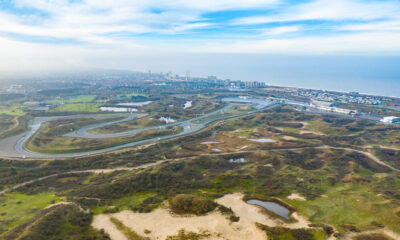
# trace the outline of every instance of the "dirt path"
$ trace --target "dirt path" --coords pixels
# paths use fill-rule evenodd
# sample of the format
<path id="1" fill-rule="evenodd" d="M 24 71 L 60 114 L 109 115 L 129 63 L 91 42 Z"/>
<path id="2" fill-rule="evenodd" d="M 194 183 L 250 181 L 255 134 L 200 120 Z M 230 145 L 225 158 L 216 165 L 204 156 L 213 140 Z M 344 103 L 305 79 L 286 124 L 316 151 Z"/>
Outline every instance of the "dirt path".
<path id="1" fill-rule="evenodd" d="M 124 167 L 105 169 L 100 169 L 80 170 L 65 172 L 42 177 L 18 184 L 0 191 L 0 195 L 17 189 L 39 181 L 45 180 L 52 177 L 56 177 L 69 174 L 84 173 L 107 173 L 117 171 L 121 171 L 125 170 L 128 171 L 148 168 L 159 165 L 166 162 L 172 162 L 177 161 L 188 160 L 196 158 L 202 156 L 206 156 L 210 155 L 215 156 L 220 156 L 236 154 L 245 153 L 250 153 L 253 151 L 239 151 L 235 152 L 218 153 L 208 154 L 203 154 L 195 156 L 173 159 L 165 159 L 161 160 L 151 163 L 141 165 L 134 167 Z M 275 152 L 282 151 L 290 151 L 310 149 L 331 149 L 351 151 L 360 153 L 365 155 L 375 162 L 379 164 L 387 167 L 395 171 L 400 172 L 400 170 L 391 166 L 388 164 L 382 161 L 374 155 L 372 153 L 354 149 L 341 147 L 320 146 L 318 147 L 309 147 L 293 148 L 271 149 L 265 151 L 271 151 Z"/>
<path id="2" fill-rule="evenodd" d="M 293 151 L 297 150 L 314 149 L 328 149 L 343 150 L 347 151 L 360 153 L 366 156 L 380 165 L 390 168 L 390 169 L 395 171 L 400 172 L 400 170 L 382 161 L 377 157 L 371 153 L 369 152 L 358 150 L 350 148 L 342 147 L 336 147 L 325 145 L 324 146 L 312 147 L 291 148 L 281 149 L 272 149 L 267 151 Z"/>
<path id="3" fill-rule="evenodd" d="M 0 191 L 0 195 L 9 192 L 36 182 L 42 181 L 48 179 L 48 178 L 57 177 L 70 174 L 89 173 L 107 173 L 116 171 L 133 170 L 148 168 L 159 165 L 165 162 L 172 161 L 179 161 L 183 159 L 172 159 L 170 160 L 162 160 L 152 163 L 145 164 L 134 167 L 124 167 L 108 169 L 98 169 L 82 170 L 72 171 L 61 173 L 54 174 L 42 177 L 35 179 L 22 183 L 16 185 Z"/>
<path id="4" fill-rule="evenodd" d="M 400 151 L 400 148 L 393 147 L 381 145 L 379 147 L 382 149 L 386 149 L 391 150 Z"/>
<path id="5" fill-rule="evenodd" d="M 28 224 L 18 236 L 16 239 L 20 239 L 26 235 L 32 227 L 33 227 L 39 222 L 46 217 L 53 213 L 54 210 L 57 206 L 62 205 L 75 205 L 79 207 L 81 211 L 84 211 L 80 206 L 75 203 L 71 202 L 69 202 L 63 201 L 65 202 L 61 202 L 53 204 L 52 204 L 45 208 L 45 209 L 50 210 L 42 216 L 39 217 L 39 218 L 32 222 Z"/>
<path id="6" fill-rule="evenodd" d="M 322 136 L 326 136 L 326 134 L 319 132 L 312 131 L 306 130 L 302 130 L 301 129 L 300 134 L 313 134 Z"/>
<path id="7" fill-rule="evenodd" d="M 360 153 L 368 157 L 374 161 L 379 164 L 387 167 L 395 171 L 400 172 L 400 170 L 382 161 L 377 157 L 371 153 L 369 152 L 358 150 L 356 150 L 351 148 L 337 147 L 331 147 L 327 146 L 328 148 L 335 149 L 350 151 L 351 151 L 355 152 Z"/>

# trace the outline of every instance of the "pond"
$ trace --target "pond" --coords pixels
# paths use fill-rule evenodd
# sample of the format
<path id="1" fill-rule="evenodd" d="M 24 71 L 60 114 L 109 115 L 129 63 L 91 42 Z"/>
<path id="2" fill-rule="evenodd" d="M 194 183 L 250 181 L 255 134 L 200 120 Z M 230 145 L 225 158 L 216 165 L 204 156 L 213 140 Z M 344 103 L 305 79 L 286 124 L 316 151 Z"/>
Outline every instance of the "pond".
<path id="1" fill-rule="evenodd" d="M 222 152 L 222 150 L 218 148 L 213 148 L 210 150 L 217 152 Z"/>
<path id="2" fill-rule="evenodd" d="M 221 142 L 216 141 L 206 141 L 201 143 L 202 144 L 217 144 Z"/>
<path id="3" fill-rule="evenodd" d="M 232 163 L 246 163 L 247 162 L 245 158 L 238 158 L 234 159 L 236 158 L 233 158 L 229 159 L 229 162 Z"/>
<path id="4" fill-rule="evenodd" d="M 254 205 L 256 205 L 264 208 L 276 214 L 277 214 L 285 219 L 290 219 L 289 214 L 290 216 L 290 210 L 283 206 L 277 203 L 269 201 L 263 201 L 255 199 L 252 199 L 247 201 L 247 203 Z"/>
<path id="5" fill-rule="evenodd" d="M 272 139 L 266 138 L 262 138 L 260 139 L 248 139 L 251 141 L 262 143 L 274 143 L 277 141 Z"/>
<path id="6" fill-rule="evenodd" d="M 152 101 L 146 101 L 144 102 L 134 102 L 120 103 L 116 105 L 121 106 L 125 106 L 129 107 L 132 106 L 136 106 L 138 107 L 146 105 L 152 103 Z"/>
<path id="7" fill-rule="evenodd" d="M 100 107 L 100 111 L 115 112 L 137 112 L 138 110 L 134 108 L 120 107 Z"/>

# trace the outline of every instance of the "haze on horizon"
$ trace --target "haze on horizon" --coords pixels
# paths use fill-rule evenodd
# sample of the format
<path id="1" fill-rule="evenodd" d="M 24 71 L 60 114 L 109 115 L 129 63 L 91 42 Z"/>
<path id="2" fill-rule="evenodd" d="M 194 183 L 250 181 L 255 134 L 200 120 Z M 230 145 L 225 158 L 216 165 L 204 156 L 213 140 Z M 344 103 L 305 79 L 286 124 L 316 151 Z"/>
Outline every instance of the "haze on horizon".
<path id="1" fill-rule="evenodd" d="M 346 91 L 358 91 L 366 93 L 399 96 L 400 80 L 400 1 L 358 0 L 299 0 L 201 0 L 149 1 L 107 0 L 0 0 L 0 73 L 3 77 L 13 75 L 26 75 L 49 72 L 68 71 L 84 68 L 124 69 L 140 71 L 171 71 L 182 74 L 189 69 L 192 75 L 216 75 L 222 78 L 265 81 L 271 84 Z"/>

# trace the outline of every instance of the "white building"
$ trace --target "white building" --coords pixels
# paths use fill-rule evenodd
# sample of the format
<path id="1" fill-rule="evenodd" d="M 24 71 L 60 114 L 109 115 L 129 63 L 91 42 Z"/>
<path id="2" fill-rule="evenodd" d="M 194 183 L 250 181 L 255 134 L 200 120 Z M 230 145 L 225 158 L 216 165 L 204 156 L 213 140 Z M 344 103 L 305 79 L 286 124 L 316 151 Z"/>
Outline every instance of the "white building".
<path id="1" fill-rule="evenodd" d="M 385 117 L 380 120 L 382 123 L 387 123 L 387 124 L 391 123 L 395 123 L 400 122 L 400 118 L 399 117 L 389 116 L 387 117 Z"/>

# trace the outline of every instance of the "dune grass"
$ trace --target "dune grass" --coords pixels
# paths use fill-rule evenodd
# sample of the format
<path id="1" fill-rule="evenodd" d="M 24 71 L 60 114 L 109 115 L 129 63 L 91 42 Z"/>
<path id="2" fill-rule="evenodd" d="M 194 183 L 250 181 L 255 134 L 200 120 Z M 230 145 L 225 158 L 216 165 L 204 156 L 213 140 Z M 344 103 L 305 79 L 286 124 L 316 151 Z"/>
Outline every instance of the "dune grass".
<path id="1" fill-rule="evenodd" d="M 7 231 L 30 219 L 41 212 L 39 211 L 44 208 L 53 203 L 61 201 L 64 197 L 58 197 L 53 193 L 44 192 L 32 195 L 28 195 L 20 193 L 15 192 L 13 193 L 8 193 L 0 197 L 0 230 L 4 230 Z"/>
<path id="2" fill-rule="evenodd" d="M 13 104 L 15 105 L 7 106 L 0 106 L 0 114 L 4 114 L 14 116 L 20 116 L 24 115 L 24 113 L 21 108 L 21 105 L 19 104 Z"/>
<path id="3" fill-rule="evenodd" d="M 96 95 L 76 95 L 78 96 L 74 96 L 61 99 L 53 99 L 45 102 L 50 103 L 59 103 L 63 104 L 70 103 L 80 103 L 91 102 L 95 99 Z"/>
<path id="4" fill-rule="evenodd" d="M 110 219 L 113 224 L 126 236 L 128 240 L 150 240 L 150 238 L 141 236 L 134 231 L 130 228 L 126 226 L 120 221 L 116 218 L 115 217 L 111 217 Z"/>
<path id="5" fill-rule="evenodd" d="M 54 109 L 53 109 L 49 111 L 56 112 L 97 112 L 99 111 L 99 107 L 103 104 L 99 103 L 69 103 L 57 107 Z"/>
<path id="6" fill-rule="evenodd" d="M 129 210 L 136 205 L 138 205 L 142 203 L 146 198 L 152 197 L 156 195 L 156 193 L 152 192 L 139 192 L 141 193 L 137 193 L 131 194 L 121 198 L 113 199 L 111 204 L 110 205 L 114 206 L 120 211 L 125 210 Z M 96 208 L 93 211 L 94 214 L 100 214 L 104 212 L 107 208 L 107 206 L 100 206 Z"/>
<path id="7" fill-rule="evenodd" d="M 162 125 L 165 123 L 154 118 L 152 117 L 143 117 L 145 118 L 134 119 L 129 121 L 117 123 L 112 125 L 108 125 L 103 127 L 89 130 L 88 132 L 94 134 L 105 134 L 112 133 L 121 132 L 132 129 L 138 129 L 146 127 L 157 126 Z"/>
<path id="8" fill-rule="evenodd" d="M 134 93 L 122 94 L 117 95 L 118 98 L 123 99 L 129 98 L 142 96 L 143 97 L 148 97 L 148 95 L 146 94 L 141 93 L 137 93 L 133 92 Z"/>
<path id="9" fill-rule="evenodd" d="M 120 145 L 128 143 L 133 142 L 174 134 L 182 131 L 182 127 L 176 127 L 173 129 L 156 129 L 146 130 L 133 135 L 126 136 L 113 138 L 84 138 L 74 137 L 52 136 L 47 136 L 39 132 L 34 135 L 28 142 L 26 142 L 24 147 L 32 151 L 42 153 L 69 153 L 89 151 L 97 150 Z"/>
<path id="10" fill-rule="evenodd" d="M 292 204 L 296 206 L 299 209 L 300 213 L 310 218 L 310 220 L 316 223 L 331 223 L 340 231 L 344 231 L 342 225 L 350 225 L 354 226 L 360 230 L 367 230 L 371 228 L 373 222 L 382 224 L 397 232 L 400 231 L 400 218 L 396 215 L 395 210 L 391 206 L 391 202 L 371 191 L 369 187 L 361 184 L 349 184 L 340 184 L 334 188 L 330 189 L 325 195 L 309 201 L 292 201 Z"/>

